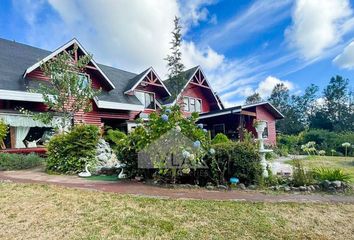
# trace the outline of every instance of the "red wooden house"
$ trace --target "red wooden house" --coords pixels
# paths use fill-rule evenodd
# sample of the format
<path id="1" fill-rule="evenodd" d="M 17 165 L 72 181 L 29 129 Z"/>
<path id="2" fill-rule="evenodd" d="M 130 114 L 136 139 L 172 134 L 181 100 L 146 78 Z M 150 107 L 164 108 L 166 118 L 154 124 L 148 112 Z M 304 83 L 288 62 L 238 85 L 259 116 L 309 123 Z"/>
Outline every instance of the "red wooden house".
<path id="1" fill-rule="evenodd" d="M 176 87 L 170 80 L 162 81 L 155 70 L 151 67 L 138 74 L 97 63 L 92 59 L 83 72 L 78 73 L 95 87 L 102 89 L 100 95 L 92 101 L 93 110 L 88 113 L 81 112 L 74 116 L 73 122 L 97 125 L 101 127 L 108 126 L 130 132 L 136 125 L 135 120 L 139 118 L 147 118 L 148 114 L 164 106 L 169 106 L 175 104 L 180 104 L 186 116 L 193 112 L 200 112 L 200 121 L 214 135 L 219 132 L 223 132 L 233 138 L 243 137 L 239 134 L 241 128 L 246 128 L 253 132 L 252 121 L 256 119 L 263 119 L 268 121 L 268 138 L 270 143 L 275 144 L 275 120 L 283 117 L 270 103 L 263 103 L 247 106 L 242 106 L 226 109 L 212 88 L 201 68 L 198 66 L 181 73 L 181 87 Z M 35 88 L 43 81 L 50 81 L 43 73 L 40 68 L 40 64 L 54 57 L 58 54 L 72 50 L 77 49 L 72 56 L 72 60 L 76 61 L 79 57 L 89 54 L 75 38 L 52 52 L 0 38 L 0 116 L 10 127 L 10 132 L 5 141 L 7 151 L 14 149 L 24 151 L 33 151 L 35 147 L 40 147 L 51 128 L 51 124 L 44 124 L 19 113 L 18 109 L 23 107 L 30 110 L 39 112 L 47 110 L 41 95 L 29 92 L 28 89 Z"/>

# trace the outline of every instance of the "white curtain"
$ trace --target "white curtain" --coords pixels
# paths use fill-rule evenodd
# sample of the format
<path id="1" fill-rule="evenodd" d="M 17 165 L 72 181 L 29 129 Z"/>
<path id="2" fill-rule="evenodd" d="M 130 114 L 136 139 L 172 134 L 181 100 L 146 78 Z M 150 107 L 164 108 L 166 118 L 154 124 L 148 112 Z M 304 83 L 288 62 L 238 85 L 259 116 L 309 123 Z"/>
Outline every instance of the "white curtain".
<path id="1" fill-rule="evenodd" d="M 27 135 L 30 129 L 30 127 L 15 127 L 15 133 L 16 137 L 15 148 L 26 148 L 26 147 L 23 142 L 23 141 Z"/>

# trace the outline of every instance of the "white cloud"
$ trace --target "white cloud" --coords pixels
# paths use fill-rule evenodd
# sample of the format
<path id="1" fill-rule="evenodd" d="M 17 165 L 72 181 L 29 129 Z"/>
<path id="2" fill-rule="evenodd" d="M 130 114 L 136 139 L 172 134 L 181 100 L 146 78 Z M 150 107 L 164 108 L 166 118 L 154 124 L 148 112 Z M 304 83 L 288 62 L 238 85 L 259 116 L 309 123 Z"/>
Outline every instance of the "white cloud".
<path id="1" fill-rule="evenodd" d="M 278 84 L 283 83 L 289 90 L 293 90 L 294 88 L 294 86 L 292 82 L 284 80 L 281 80 L 277 78 L 272 76 L 268 76 L 267 78 L 262 81 L 258 84 L 258 88 L 255 91 L 259 93 L 262 98 L 264 98 L 268 97 L 271 93 L 274 87 Z"/>
<path id="2" fill-rule="evenodd" d="M 198 49 L 195 44 L 194 42 L 183 42 L 182 47 L 182 55 L 183 61 L 186 66 L 191 67 L 196 65 L 200 65 L 206 71 L 210 71 L 214 70 L 220 66 L 224 61 L 225 57 L 224 56 L 219 54 L 209 47 L 202 49 Z"/>
<path id="3" fill-rule="evenodd" d="M 203 21 L 216 21 L 216 16 L 209 16 L 206 6 L 214 4 L 216 0 L 200 0 L 188 1 L 168 0 L 157 1 L 147 0 L 105 0 L 103 5 L 101 0 L 45 0 L 35 1 L 27 0 L 18 4 L 14 1 L 16 7 L 28 23 L 30 28 L 25 29 L 29 43 L 43 48 L 54 49 L 74 37 L 78 39 L 89 52 L 93 53 L 96 61 L 131 71 L 139 72 L 152 65 L 161 77 L 165 77 L 166 69 L 166 63 L 164 59 L 170 50 L 171 31 L 173 30 L 173 22 L 174 16 L 181 16 L 185 28 L 184 32 L 187 32 L 189 27 L 196 25 Z M 198 49 L 194 42 L 187 42 L 183 44 L 184 56 L 187 66 L 201 65 L 207 69 L 213 69 L 223 60 L 223 56 L 208 48 Z M 59 20 L 53 17 L 43 21 L 40 11 L 47 2 L 59 16 Z M 29 7 L 32 11 L 26 11 Z"/>
<path id="4" fill-rule="evenodd" d="M 354 42 L 353 40 L 350 44 L 343 49 L 342 53 L 337 56 L 333 59 L 333 63 L 342 68 L 349 69 L 354 69 Z"/>
<path id="5" fill-rule="evenodd" d="M 348 0 L 298 0 L 295 5 L 292 16 L 292 25 L 286 30 L 285 34 L 291 46 L 297 48 L 300 54 L 306 59 L 313 59 L 321 56 L 324 52 L 326 50 L 341 41 L 343 35 L 353 27 L 352 11 Z"/>
<path id="6" fill-rule="evenodd" d="M 210 16 L 209 12 L 206 7 L 206 6 L 214 4 L 218 1 L 214 0 L 180 0 L 179 3 L 180 8 L 181 16 L 183 16 L 182 21 L 183 21 L 186 28 L 188 28 L 184 30 L 188 30 L 190 26 L 195 26 L 204 21 L 210 21 L 215 22 L 216 20 L 216 15 L 214 15 Z"/>

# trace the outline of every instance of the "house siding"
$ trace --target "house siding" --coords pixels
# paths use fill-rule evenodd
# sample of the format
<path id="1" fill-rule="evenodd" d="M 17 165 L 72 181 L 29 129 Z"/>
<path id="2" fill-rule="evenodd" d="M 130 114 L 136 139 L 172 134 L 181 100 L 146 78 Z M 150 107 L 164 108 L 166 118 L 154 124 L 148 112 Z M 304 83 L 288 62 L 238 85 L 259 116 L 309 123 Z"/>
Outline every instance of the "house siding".
<path id="1" fill-rule="evenodd" d="M 268 137 L 265 141 L 266 144 L 272 145 L 276 145 L 276 124 L 275 126 L 276 121 L 275 117 L 266 109 L 262 106 L 257 106 L 256 109 L 256 115 L 257 113 L 256 119 L 259 120 L 263 120 L 267 121 L 268 129 Z"/>

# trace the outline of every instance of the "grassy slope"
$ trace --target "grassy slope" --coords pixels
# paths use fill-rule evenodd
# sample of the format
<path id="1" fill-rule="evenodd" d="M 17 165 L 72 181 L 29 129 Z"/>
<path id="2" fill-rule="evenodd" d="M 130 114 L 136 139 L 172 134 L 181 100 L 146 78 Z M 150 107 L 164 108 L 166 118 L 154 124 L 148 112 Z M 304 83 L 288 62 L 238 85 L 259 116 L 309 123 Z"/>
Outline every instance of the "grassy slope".
<path id="1" fill-rule="evenodd" d="M 351 174 L 351 182 L 353 182 L 354 184 L 354 157 L 341 157 L 321 156 L 313 156 L 311 157 L 305 158 L 303 162 L 305 166 L 305 167 L 310 168 L 325 167 L 323 168 L 333 168 L 333 169 L 337 168 L 342 169 L 346 173 Z M 292 161 L 288 161 L 289 164 Z"/>
<path id="2" fill-rule="evenodd" d="M 323 204 L 253 203 L 187 200 L 168 200 L 128 196 L 84 190 L 70 189 L 55 186 L 5 183 L 0 183 L 0 239 L 136 239 L 305 239 L 350 239 L 354 230 L 352 219 L 354 215 L 354 205 L 339 204 L 335 205 Z"/>

